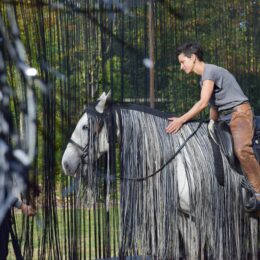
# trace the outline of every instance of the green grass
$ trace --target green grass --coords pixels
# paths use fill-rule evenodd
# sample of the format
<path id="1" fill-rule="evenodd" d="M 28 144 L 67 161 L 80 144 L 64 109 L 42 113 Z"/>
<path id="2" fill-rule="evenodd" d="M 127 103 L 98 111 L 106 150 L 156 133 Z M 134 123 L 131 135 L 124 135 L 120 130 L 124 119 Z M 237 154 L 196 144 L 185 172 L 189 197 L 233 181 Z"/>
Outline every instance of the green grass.
<path id="1" fill-rule="evenodd" d="M 62 259 L 70 259 L 69 255 L 69 251 L 75 250 L 77 253 L 80 259 L 91 259 L 102 258 L 104 249 L 104 241 L 110 241 L 111 256 L 115 256 L 118 255 L 117 249 L 118 247 L 118 231 L 119 221 L 116 207 L 111 207 L 109 215 L 109 232 L 104 223 L 105 221 L 106 212 L 103 206 L 95 209 L 78 209 L 76 210 L 57 208 L 57 222 L 53 221 L 55 214 L 48 214 L 48 217 L 42 210 L 38 210 L 37 214 L 34 219 L 28 221 L 19 211 L 15 211 L 15 219 L 19 241 L 21 241 L 21 248 L 23 248 L 26 242 L 26 232 L 22 232 L 22 230 L 32 230 L 33 256 L 25 259 L 38 259 L 38 252 L 41 252 L 43 243 L 45 245 L 46 250 L 45 259 L 55 259 L 55 251 L 58 246 Z M 11 240 L 10 239 L 8 260 L 16 259 L 14 253 Z M 46 241 L 43 242 L 44 234 L 46 235 Z M 72 241 L 74 236 L 74 245 Z"/>

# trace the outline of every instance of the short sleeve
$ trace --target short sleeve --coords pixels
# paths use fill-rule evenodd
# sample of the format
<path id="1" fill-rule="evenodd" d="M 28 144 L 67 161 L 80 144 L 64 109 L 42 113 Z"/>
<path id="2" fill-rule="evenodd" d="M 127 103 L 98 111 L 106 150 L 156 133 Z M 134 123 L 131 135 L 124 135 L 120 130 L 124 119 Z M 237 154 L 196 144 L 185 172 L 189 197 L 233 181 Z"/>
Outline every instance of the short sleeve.
<path id="1" fill-rule="evenodd" d="M 215 83 L 216 83 L 217 77 L 216 72 L 213 67 L 209 66 L 210 65 L 205 64 L 205 69 L 203 74 L 201 78 L 201 86 L 202 86 L 204 81 L 207 80 L 211 80 Z"/>

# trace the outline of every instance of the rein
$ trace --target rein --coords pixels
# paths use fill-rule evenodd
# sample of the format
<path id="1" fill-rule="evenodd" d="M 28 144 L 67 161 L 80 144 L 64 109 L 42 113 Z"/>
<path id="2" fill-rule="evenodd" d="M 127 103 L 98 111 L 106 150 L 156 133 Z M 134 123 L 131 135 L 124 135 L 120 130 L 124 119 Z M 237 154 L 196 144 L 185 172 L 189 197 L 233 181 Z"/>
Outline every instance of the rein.
<path id="1" fill-rule="evenodd" d="M 158 173 L 162 171 L 179 153 L 183 148 L 192 136 L 194 136 L 198 130 L 201 126 L 204 121 L 200 121 L 199 125 L 198 126 L 186 139 L 180 146 L 177 150 L 173 155 L 173 156 L 168 159 L 162 166 L 151 174 L 144 177 L 137 178 L 133 178 L 121 177 L 120 180 L 138 181 L 144 181 L 148 179 L 149 178 L 153 177 Z"/>

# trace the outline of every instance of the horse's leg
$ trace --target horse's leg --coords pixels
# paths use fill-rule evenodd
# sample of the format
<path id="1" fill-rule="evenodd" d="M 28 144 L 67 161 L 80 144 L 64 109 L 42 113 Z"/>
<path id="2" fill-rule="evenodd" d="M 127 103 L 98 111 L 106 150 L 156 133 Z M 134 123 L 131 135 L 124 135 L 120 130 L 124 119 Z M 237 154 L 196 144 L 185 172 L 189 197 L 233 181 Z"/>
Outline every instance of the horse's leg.
<path id="1" fill-rule="evenodd" d="M 181 156 L 177 156 L 176 159 L 176 173 L 178 190 L 179 198 L 179 204 L 181 211 L 185 212 L 186 214 L 190 214 L 190 189 L 194 188 L 193 187 L 189 187 L 189 184 L 186 171 L 185 168 L 182 157 Z M 190 178 L 191 180 L 192 182 L 192 178 Z"/>
<path id="2" fill-rule="evenodd" d="M 198 235 L 195 223 L 191 218 L 181 214 L 179 218 L 179 228 L 181 236 L 183 240 L 185 253 L 185 259 L 194 260 L 195 260 L 199 259 L 199 242 Z"/>
<path id="3" fill-rule="evenodd" d="M 186 259 L 190 259 L 192 260 L 198 259 L 199 255 L 199 244 L 197 230 L 194 221 L 193 222 L 190 210 L 190 192 L 194 191 L 193 183 L 193 179 L 190 175 L 189 182 L 183 161 L 181 156 L 177 156 L 177 168 L 176 172 L 179 198 L 180 208 L 181 211 L 187 214 L 187 216 L 181 213 L 179 219 L 179 228 L 181 236 L 183 240 Z"/>

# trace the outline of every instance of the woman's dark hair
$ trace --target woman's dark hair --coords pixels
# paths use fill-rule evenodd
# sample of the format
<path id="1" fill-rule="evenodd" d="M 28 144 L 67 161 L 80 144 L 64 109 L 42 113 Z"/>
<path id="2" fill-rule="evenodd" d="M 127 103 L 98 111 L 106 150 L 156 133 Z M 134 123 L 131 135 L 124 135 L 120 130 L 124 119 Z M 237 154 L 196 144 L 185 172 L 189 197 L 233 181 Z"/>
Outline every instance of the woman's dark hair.
<path id="1" fill-rule="evenodd" d="M 185 43 L 177 48 L 176 53 L 177 57 L 182 53 L 186 56 L 190 58 L 192 54 L 195 54 L 201 62 L 202 60 L 203 62 L 203 53 L 204 55 L 202 48 L 200 44 L 196 42 L 187 42 L 189 43 Z"/>

